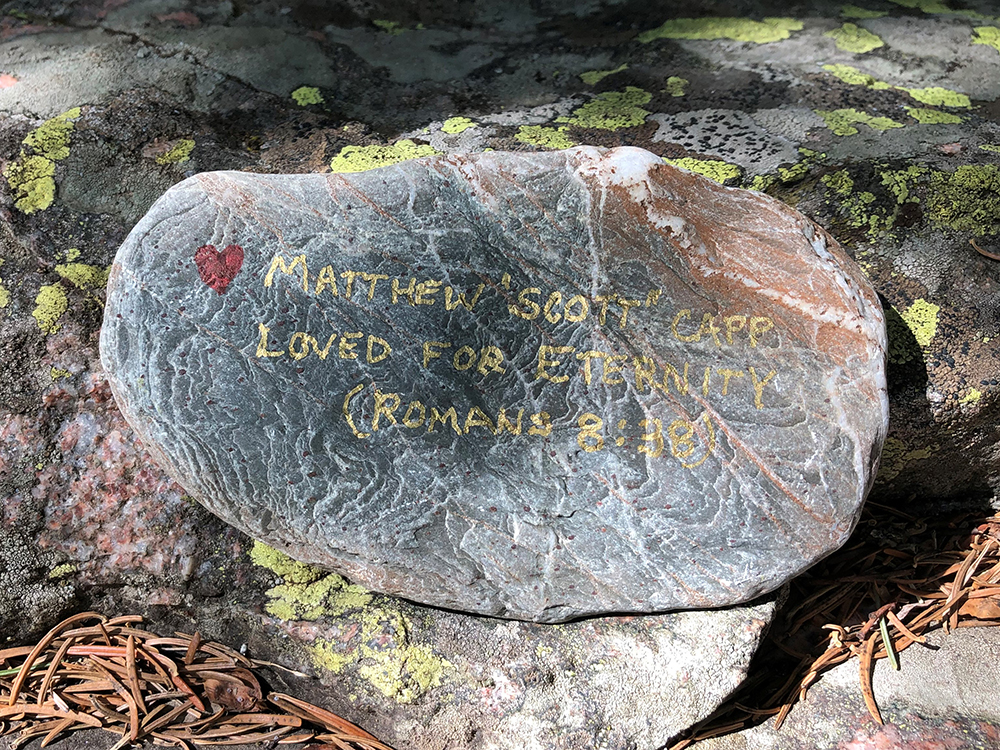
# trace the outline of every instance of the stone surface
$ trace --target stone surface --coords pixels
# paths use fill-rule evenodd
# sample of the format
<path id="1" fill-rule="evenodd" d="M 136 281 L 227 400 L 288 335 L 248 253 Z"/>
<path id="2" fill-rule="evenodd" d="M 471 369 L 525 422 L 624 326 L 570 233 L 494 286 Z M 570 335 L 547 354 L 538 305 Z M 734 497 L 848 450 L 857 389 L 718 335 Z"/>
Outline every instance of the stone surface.
<path id="1" fill-rule="evenodd" d="M 854 3 L 883 17 L 847 19 L 845 3 L 723 5 L 696 1 L 668 7 L 646 2 L 335 2 L 251 0 L 194 7 L 188 0 L 23 0 L 0 17 L 0 169 L 18 160 L 26 139 L 72 107 L 82 109 L 65 141 L 66 159 L 49 159 L 53 204 L 28 214 L 13 206 L 19 190 L 0 177 L 0 508 L 6 530 L 3 623 L 5 636 L 45 629 L 66 605 L 115 613 L 143 611 L 156 629 L 194 629 L 323 678 L 296 680 L 277 670 L 272 683 L 341 712 L 400 748 L 436 748 L 442 706 L 467 729 L 451 747 L 478 749 L 474 728 L 491 718 L 470 672 L 405 704 L 373 687 L 383 665 L 359 647 L 369 606 L 307 622 L 293 609 L 286 623 L 260 612 L 277 581 L 247 559 L 248 540 L 195 504 L 150 459 L 114 406 L 96 354 L 104 275 L 125 236 L 165 189 L 202 171 L 323 172 L 348 148 L 362 165 L 371 151 L 403 158 L 400 138 L 446 153 L 634 145 L 763 190 L 788 203 L 830 231 L 873 281 L 889 318 L 891 426 L 872 499 L 889 505 L 920 497 L 948 508 L 993 498 L 1000 487 L 1000 315 L 1000 264 L 975 252 L 968 239 L 995 253 L 1000 251 L 1000 184 L 993 175 L 1000 139 L 1000 55 L 995 44 L 980 43 L 998 11 L 990 0 Z M 761 18 L 792 15 L 803 27 L 777 42 L 663 38 L 642 44 L 635 37 L 676 16 L 699 18 L 718 14 L 743 16 L 729 25 L 751 39 Z M 901 746 L 896 724 L 877 733 L 852 687 L 851 712 L 822 740 L 802 746 Z M 983 717 L 942 734 L 914 715 L 894 714 L 907 724 L 905 745 L 963 747 L 999 723 Z M 586 701 L 584 726 L 566 747 L 594 749 L 607 705 L 632 699 L 624 678 Z M 883 38 L 886 46 L 862 55 L 839 49 L 827 35 L 847 20 Z M 881 131 L 859 122 L 853 135 L 837 135 L 817 112 L 889 117 L 904 127 Z M 353 646 L 339 673 L 319 664 L 312 650 L 319 632 Z M 440 610 L 414 609 L 411 644 L 435 650 Z M 629 86 L 651 95 L 613 130 L 614 117 L 579 122 L 578 110 L 615 115 Z M 955 95 L 927 105 L 896 86 Z M 386 654 L 403 659 L 384 617 L 385 631 L 365 642 L 390 644 Z M 668 722 L 669 703 L 645 706 L 649 722 Z M 862 73 L 854 84 L 825 68 L 846 65 Z M 845 705 L 843 693 L 833 693 L 814 718 Z M 293 92 L 307 86 L 322 103 L 301 105 Z M 984 688 L 949 675 L 975 701 Z M 409 84 L 396 81 L 419 66 L 429 76 Z M 522 750 L 521 736 L 511 730 L 501 747 Z M 475 126 L 455 133 L 453 118 L 468 118 Z M 675 125 L 693 121 L 697 139 Z M 62 747 L 87 747 L 73 734 Z M 792 726 L 809 738 L 808 719 Z M 579 76 L 607 72 L 596 84 Z M 103 733 L 90 747 L 114 743 Z M 194 147 L 166 158 L 182 142 Z"/>
<path id="2" fill-rule="evenodd" d="M 853 660 L 835 667 L 810 689 L 806 700 L 794 708 L 780 730 L 773 730 L 773 720 L 736 734 L 705 740 L 697 744 L 698 750 L 811 750 L 818 747 L 857 750 L 889 748 L 950 749 L 989 749 L 1000 747 L 1000 692 L 993 667 L 1000 656 L 1000 628 L 961 629 L 947 636 L 941 630 L 927 637 L 932 648 L 912 647 L 900 655 L 901 669 L 894 672 L 886 659 L 877 662 L 872 679 L 874 695 L 886 725 L 880 726 L 869 716 L 860 690 L 857 663 Z"/>
<path id="3" fill-rule="evenodd" d="M 501 749 L 513 746 L 535 749 L 600 747 L 657 750 L 681 730 L 708 714 L 739 685 L 781 599 L 773 595 L 748 605 L 712 611 L 696 611 L 634 617 L 595 618 L 559 625 L 507 621 L 428 609 L 385 596 L 374 596 L 345 585 L 337 575 L 308 569 L 257 543 L 250 558 L 275 573 L 278 585 L 267 591 L 267 612 L 288 619 L 250 641 L 252 652 L 268 652 L 284 640 L 282 664 L 319 672 L 346 712 L 369 706 L 365 726 L 398 747 Z M 348 693 L 363 696 L 362 701 L 343 699 Z M 317 597 L 318 588 L 330 592 Z"/>
<path id="4" fill-rule="evenodd" d="M 734 604 L 771 590 L 846 540 L 874 475 L 887 420 L 882 307 L 859 271 L 822 229 L 775 201 L 672 168 L 643 150 L 580 148 L 553 154 L 432 157 L 353 176 L 202 174 L 170 190 L 134 229 L 113 265 L 100 347 L 118 403 L 145 443 L 190 493 L 227 521 L 299 559 L 333 568 L 374 589 L 461 611 L 545 621 L 612 612 L 641 612 Z"/>

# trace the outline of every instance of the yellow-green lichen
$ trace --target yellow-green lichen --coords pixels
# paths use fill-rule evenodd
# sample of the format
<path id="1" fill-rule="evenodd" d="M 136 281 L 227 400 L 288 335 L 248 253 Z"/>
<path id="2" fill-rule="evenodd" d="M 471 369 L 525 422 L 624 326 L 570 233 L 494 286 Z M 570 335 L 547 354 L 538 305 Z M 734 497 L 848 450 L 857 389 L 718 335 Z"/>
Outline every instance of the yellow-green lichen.
<path id="1" fill-rule="evenodd" d="M 938 315 L 940 307 L 919 297 L 905 310 L 900 312 L 900 316 L 912 333 L 919 346 L 926 348 L 930 343 L 936 332 Z"/>
<path id="2" fill-rule="evenodd" d="M 44 333 L 49 334 L 57 332 L 61 327 L 59 320 L 68 308 L 68 299 L 61 284 L 57 283 L 50 285 L 43 285 L 40 289 L 35 301 L 36 306 L 32 313 L 38 326 Z"/>
<path id="3" fill-rule="evenodd" d="M 984 26 L 982 27 L 976 27 L 974 31 L 976 35 L 972 38 L 971 43 L 974 44 L 987 45 L 992 47 L 1000 53 L 1000 28 L 992 26 Z"/>
<path id="4" fill-rule="evenodd" d="M 445 669 L 451 666 L 447 661 L 436 655 L 428 645 L 410 643 L 410 625 L 406 617 L 396 609 L 386 608 L 367 612 L 362 617 L 362 630 L 360 644 L 362 663 L 359 669 L 359 674 L 385 695 L 401 703 L 410 703 L 431 688 L 440 686 Z M 386 634 L 392 635 L 389 639 L 384 638 Z"/>
<path id="5" fill-rule="evenodd" d="M 324 99 L 317 87 L 302 86 L 291 92 L 291 98 L 300 106 L 318 105 L 324 103 Z"/>
<path id="6" fill-rule="evenodd" d="M 81 110 L 77 107 L 47 121 L 26 136 L 19 157 L 8 165 L 3 173 L 15 197 L 15 206 L 24 213 L 29 214 L 48 208 L 55 199 L 55 162 L 67 158 L 70 152 L 70 135 L 75 126 L 73 122 L 81 116 Z"/>
<path id="7" fill-rule="evenodd" d="M 767 18 L 760 22 L 744 18 L 722 17 L 720 18 L 681 18 L 668 21 L 659 27 L 639 34 L 636 39 L 643 44 L 659 39 L 715 40 L 722 39 L 760 44 L 772 43 L 789 38 L 792 32 L 801 30 L 804 26 L 803 22 L 792 18 Z"/>
<path id="8" fill-rule="evenodd" d="M 439 153 L 429 145 L 415 143 L 411 140 L 405 139 L 386 146 L 375 145 L 362 147 L 356 146 L 346 146 L 331 162 L 331 170 L 336 173 L 352 173 L 361 172 L 405 161 L 410 159 L 433 155 Z"/>
<path id="9" fill-rule="evenodd" d="M 871 211 L 871 207 L 877 200 L 876 196 L 869 191 L 861 191 L 847 196 L 841 201 L 840 209 L 849 226 L 858 228 L 866 227 L 870 238 L 878 233 L 881 222 L 881 217 Z"/>
<path id="10" fill-rule="evenodd" d="M 841 64 L 822 65 L 824 70 L 851 85 L 859 85 L 876 90 L 888 90 L 893 89 L 904 92 L 920 103 L 935 106 L 945 106 L 959 108 L 971 108 L 971 101 L 967 95 L 941 87 L 910 88 L 891 85 L 885 81 L 881 81 L 866 73 L 852 66 Z"/>
<path id="11" fill-rule="evenodd" d="M 70 155 L 70 135 L 74 128 L 74 121 L 81 116 L 81 108 L 75 107 L 47 121 L 27 135 L 22 144 L 31 148 L 34 152 L 54 161 L 64 159 Z"/>
<path id="12" fill-rule="evenodd" d="M 440 686 L 444 660 L 436 657 L 429 646 L 408 646 L 405 652 L 377 658 L 370 664 L 363 664 L 358 671 L 360 676 L 367 680 L 385 695 L 401 703 L 410 703 L 431 688 Z"/>
<path id="13" fill-rule="evenodd" d="M 1000 153 L 1000 145 L 985 144 L 979 146 L 980 149 L 989 152 Z"/>
<path id="14" fill-rule="evenodd" d="M 53 160 L 37 155 L 25 156 L 23 151 L 21 157 L 8 165 L 4 171 L 4 175 L 15 194 L 15 206 L 24 213 L 28 214 L 48 208 L 55 199 L 55 164 Z"/>
<path id="15" fill-rule="evenodd" d="M 927 168 L 916 165 L 912 165 L 906 169 L 896 170 L 888 170 L 881 172 L 881 182 L 896 199 L 897 205 L 901 205 L 905 203 L 915 203 L 919 200 L 911 191 L 919 177 L 928 172 Z"/>
<path id="16" fill-rule="evenodd" d="M 81 251 L 77 248 L 68 248 L 65 253 L 65 261 L 70 262 L 74 261 L 81 256 Z"/>
<path id="17" fill-rule="evenodd" d="M 823 35 L 834 39 L 838 49 L 857 54 L 864 54 L 885 45 L 880 37 L 853 23 L 845 23 L 839 28 L 828 32 Z"/>
<path id="18" fill-rule="evenodd" d="M 841 6 L 841 16 L 846 18 L 867 19 L 872 19 L 887 16 L 889 12 L 883 11 L 876 11 L 863 8 L 850 4 Z"/>
<path id="19" fill-rule="evenodd" d="M 315 581 L 324 574 L 323 570 L 295 561 L 287 555 L 265 544 L 255 541 L 249 555 L 252 562 L 257 566 L 267 568 L 288 582 L 306 583 Z"/>
<path id="20" fill-rule="evenodd" d="M 854 191 L 854 183 L 847 170 L 842 170 L 822 176 L 821 182 L 828 187 L 838 199 L 840 212 L 849 226 L 866 229 L 870 240 L 874 241 L 883 233 L 890 232 L 896 224 L 903 206 L 908 203 L 917 203 L 918 199 L 913 191 L 918 179 L 927 172 L 926 168 L 914 165 L 902 170 L 886 170 L 879 173 L 881 186 L 885 189 L 881 200 L 871 191 Z"/>
<path id="21" fill-rule="evenodd" d="M 994 234 L 1000 231 L 1000 165 L 963 165 L 952 173 L 942 172 L 932 172 L 926 202 L 927 214 L 936 224 L 960 231 L 971 232 L 979 236 Z"/>
<path id="22" fill-rule="evenodd" d="M 704 160 L 691 157 L 672 159 L 664 158 L 664 162 L 702 175 L 722 184 L 735 184 L 739 182 L 742 174 L 741 168 L 737 165 L 720 160 Z"/>
<path id="23" fill-rule="evenodd" d="M 515 137 L 519 141 L 533 145 L 554 149 L 564 149 L 577 145 L 565 134 L 569 127 L 521 126 Z"/>
<path id="24" fill-rule="evenodd" d="M 78 288 L 85 291 L 95 291 L 102 290 L 106 287 L 111 267 L 103 268 L 78 262 L 56 265 L 55 270 L 61 277 L 69 281 Z"/>
<path id="25" fill-rule="evenodd" d="M 0 309 L 6 308 L 10 304 L 11 298 L 10 292 L 4 286 L 2 278 L 0 278 Z M 0 266 L 4 264 L 4 259 L 0 259 Z"/>
<path id="26" fill-rule="evenodd" d="M 779 181 L 785 184 L 789 184 L 797 181 L 803 178 L 808 174 L 809 168 L 809 163 L 805 161 L 794 164 L 792 167 L 779 167 L 777 171 L 777 177 Z"/>
<path id="27" fill-rule="evenodd" d="M 77 571 L 77 565 L 70 563 L 63 563 L 55 567 L 49 572 L 48 577 L 49 580 L 57 580 L 71 575 Z"/>
<path id="28" fill-rule="evenodd" d="M 653 98 L 650 93 L 640 88 L 630 86 L 620 92 L 604 92 L 574 111 L 571 116 L 558 118 L 556 122 L 566 122 L 580 127 L 607 130 L 615 130 L 642 125 L 650 112 L 641 107 Z"/>
<path id="29" fill-rule="evenodd" d="M 616 68 L 608 70 L 596 71 L 586 71 L 579 76 L 584 83 L 588 85 L 594 85 L 608 76 L 616 74 L 627 70 L 629 66 L 625 63 Z"/>
<path id="30" fill-rule="evenodd" d="M 53 381 L 54 382 L 60 379 L 69 378 L 73 375 L 70 371 L 52 366 L 50 369 L 50 376 Z"/>
<path id="31" fill-rule="evenodd" d="M 316 665 L 334 674 L 338 674 L 347 666 L 355 662 L 358 655 L 354 649 L 345 650 L 341 644 L 333 641 L 319 639 L 310 646 L 311 657 Z"/>
<path id="32" fill-rule="evenodd" d="M 470 129 L 477 127 L 476 123 L 466 117 L 453 117 L 446 120 L 441 127 L 442 131 L 448 134 L 458 134 Z"/>
<path id="33" fill-rule="evenodd" d="M 831 64 L 822 66 L 823 70 L 827 71 L 841 80 L 851 85 L 860 85 L 877 90 L 885 90 L 893 88 L 890 84 L 880 81 L 852 66 L 841 64 Z"/>
<path id="34" fill-rule="evenodd" d="M 279 551 L 255 540 L 249 559 L 255 564 L 268 569 L 282 578 L 283 583 L 270 589 L 266 593 L 269 600 L 265 606 L 266 612 L 284 621 L 299 620 L 313 621 L 325 616 L 336 617 L 350 610 L 362 609 L 370 603 L 372 596 L 368 591 L 358 585 L 349 585 L 341 576 L 296 561 Z"/>
<path id="35" fill-rule="evenodd" d="M 382 31 L 391 35 L 399 35 L 408 30 L 399 23 L 399 22 L 381 19 L 376 19 L 371 22 Z"/>
<path id="36" fill-rule="evenodd" d="M 960 124 L 963 120 L 960 116 L 932 109 L 911 107 L 905 107 L 907 114 L 922 124 Z"/>
<path id="37" fill-rule="evenodd" d="M 180 139 L 174 146 L 164 153 L 155 158 L 155 162 L 160 165 L 177 164 L 186 162 L 190 160 L 190 156 L 195 146 L 195 141 L 191 139 Z"/>
<path id="38" fill-rule="evenodd" d="M 988 15 L 983 14 L 977 11 L 966 9 L 955 9 L 951 8 L 945 3 L 940 0 L 889 0 L 892 2 L 903 7 L 920 10 L 929 14 L 946 14 L 962 16 L 969 18 L 991 21 L 998 20 Z"/>
<path id="39" fill-rule="evenodd" d="M 929 458 L 939 451 L 939 446 L 935 444 L 927 447 L 911 449 L 904 441 L 894 437 L 890 437 L 885 440 L 880 460 L 880 465 L 877 480 L 881 483 L 890 481 L 899 475 L 910 462 Z"/>
<path id="40" fill-rule="evenodd" d="M 412 643 L 410 639 L 411 626 L 407 618 L 393 606 L 368 608 L 360 617 L 360 632 L 346 643 L 319 638 L 310 648 L 314 663 L 337 674 L 350 664 L 358 664 L 357 674 L 386 697 L 401 703 L 411 703 L 429 690 L 441 686 L 446 670 L 453 667 L 448 661 L 439 656 L 427 645 Z M 350 644 L 357 638 L 357 646 Z"/>
<path id="41" fill-rule="evenodd" d="M 325 616 L 333 617 L 338 616 L 349 610 L 364 607 L 371 599 L 371 594 L 359 587 L 347 585 L 342 577 L 330 573 L 311 583 L 287 583 L 276 586 L 265 592 L 269 599 L 265 607 L 266 611 L 273 616 L 284 621 L 300 620 L 305 621 L 313 621 Z"/>
<path id="42" fill-rule="evenodd" d="M 749 185 L 752 190 L 766 191 L 776 184 L 789 185 L 805 178 L 817 160 L 826 156 L 808 148 L 798 148 L 799 153 L 803 156 L 802 160 L 787 166 L 783 165 L 778 167 L 774 173 L 754 176 Z"/>
<path id="43" fill-rule="evenodd" d="M 669 76 L 666 82 L 666 86 L 663 90 L 664 93 L 668 93 L 673 97 L 680 97 L 685 95 L 685 88 L 690 82 L 689 80 L 681 77 L 673 76 Z"/>
<path id="44" fill-rule="evenodd" d="M 963 404 L 974 403 L 978 402 L 982 398 L 982 394 L 977 388 L 971 388 L 968 393 L 959 399 L 959 403 Z"/>
<path id="45" fill-rule="evenodd" d="M 950 13 L 954 12 L 941 0 L 889 0 L 899 6 L 911 9 L 917 9 L 929 14 L 935 14 Z"/>
<path id="46" fill-rule="evenodd" d="M 833 110 L 815 110 L 816 114 L 822 117 L 828 128 L 837 136 L 849 136 L 858 134 L 859 130 L 854 125 L 862 124 L 880 132 L 895 128 L 903 128 L 902 124 L 883 116 L 872 116 L 852 108 Z"/>
<path id="47" fill-rule="evenodd" d="M 852 192 L 854 184 L 852 178 L 847 170 L 839 170 L 839 171 L 822 176 L 821 182 L 838 194 L 844 196 L 848 195 Z"/>
<path id="48" fill-rule="evenodd" d="M 946 88 L 936 87 L 916 88 L 895 87 L 898 89 L 904 91 L 920 103 L 935 106 L 945 106 L 959 108 L 971 108 L 971 101 L 968 96 Z"/>

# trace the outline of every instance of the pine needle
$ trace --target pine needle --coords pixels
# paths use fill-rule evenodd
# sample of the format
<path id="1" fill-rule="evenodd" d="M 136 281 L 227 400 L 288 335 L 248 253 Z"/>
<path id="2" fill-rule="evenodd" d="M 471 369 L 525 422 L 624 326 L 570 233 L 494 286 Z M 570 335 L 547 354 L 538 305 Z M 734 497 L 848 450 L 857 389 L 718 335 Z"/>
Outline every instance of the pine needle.
<path id="1" fill-rule="evenodd" d="M 324 744 L 348 750 L 392 750 L 389 746 L 347 720 L 320 707 L 284 694 L 271 693 L 265 701 L 251 661 L 225 645 L 203 640 L 199 633 L 165 638 L 141 628 L 142 617 L 131 615 L 110 619 L 89 611 L 64 620 L 32 646 L 0 650 L 0 736 L 12 736 L 12 749 L 39 737 L 43 748 L 62 735 L 84 728 L 100 728 L 118 735 L 113 750 L 148 739 L 186 750 L 194 746 L 245 744 L 263 742 Z"/>
<path id="2" fill-rule="evenodd" d="M 893 670 L 900 671 L 900 665 L 897 654 L 894 647 L 893 642 L 889 636 L 887 621 L 886 617 L 882 616 L 879 621 L 880 632 L 888 660 Z"/>
<path id="3" fill-rule="evenodd" d="M 859 690 L 872 717 L 882 724 L 882 716 L 875 699 L 872 678 L 876 661 L 886 658 L 894 669 L 899 669 L 899 653 L 916 643 L 928 647 L 926 634 L 935 630 L 949 633 L 960 627 L 1000 626 L 1000 516 L 978 516 L 968 513 L 946 518 L 919 518 L 869 501 L 857 531 L 847 545 L 795 581 L 782 621 L 774 623 L 761 650 L 771 658 L 757 660 L 767 672 L 754 675 L 753 687 L 739 691 L 702 723 L 675 738 L 670 750 L 696 745 L 699 740 L 769 721 L 778 730 L 811 685 L 822 679 L 823 673 L 846 660 L 858 659 Z"/>

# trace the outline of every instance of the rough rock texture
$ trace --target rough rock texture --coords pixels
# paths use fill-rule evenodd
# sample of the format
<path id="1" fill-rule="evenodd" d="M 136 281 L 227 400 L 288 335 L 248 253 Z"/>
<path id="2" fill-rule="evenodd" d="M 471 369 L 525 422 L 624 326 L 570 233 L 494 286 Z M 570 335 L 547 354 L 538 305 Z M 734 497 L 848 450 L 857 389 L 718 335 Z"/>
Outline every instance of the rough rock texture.
<path id="1" fill-rule="evenodd" d="M 53 564 L 52 555 L 40 553 L 30 536 L 21 528 L 4 526 L 0 528 L 0 625 L 7 640 L 20 640 L 48 627 L 69 611 L 76 602 L 74 586 L 69 577 L 70 569 L 61 570 Z"/>
<path id="2" fill-rule="evenodd" d="M 847 540 L 874 474 L 887 420 L 884 323 L 880 304 L 864 277 L 826 233 L 779 202 L 677 170 L 645 150 L 580 148 L 553 154 L 429 157 L 358 175 L 276 176 L 208 172 L 178 185 L 157 202 L 124 243 L 112 268 L 101 343 L 102 360 L 123 413 L 181 484 L 222 518 L 299 559 L 333 568 L 377 590 L 460 611 L 553 622 L 583 615 L 729 605 L 769 592 Z"/>
<path id="3" fill-rule="evenodd" d="M 558 625 L 506 621 L 431 610 L 388 597 L 373 596 L 343 582 L 338 576 L 297 564 L 258 544 L 250 556 L 278 575 L 279 585 L 267 591 L 267 610 L 278 616 L 310 619 L 308 623 L 284 622 L 249 642 L 255 653 L 287 638 L 282 663 L 318 670 L 330 689 L 319 695 L 347 713 L 365 711 L 364 726 L 402 747 L 533 748 L 658 748 L 699 718 L 707 715 L 744 680 L 747 666 L 779 603 L 776 597 L 731 609 L 621 618 L 596 618 Z M 354 697 L 344 698 L 349 684 Z"/>
<path id="4" fill-rule="evenodd" d="M 773 729 L 773 720 L 738 734 L 706 740 L 695 745 L 701 750 L 810 750 L 829 747 L 849 750 L 874 748 L 989 749 L 1000 747 L 1000 690 L 992 667 L 1000 657 L 1000 628 L 962 629 L 948 637 L 939 632 L 929 637 L 930 648 L 910 649 L 900 655 L 901 671 L 893 671 L 886 659 L 878 662 L 873 675 L 873 691 L 886 725 L 880 726 L 869 716 L 858 686 L 858 669 L 854 662 L 842 664 L 827 674 L 819 684 L 810 688 L 807 699 L 792 712 L 780 732 Z"/>
<path id="5" fill-rule="evenodd" d="M 444 729 L 439 708 L 451 694 L 473 696 L 485 683 L 464 672 L 404 703 L 400 690 L 381 690 L 423 646 L 434 654 L 436 610 L 406 610 L 415 626 L 407 645 L 397 642 L 378 596 L 350 611 L 315 606 L 315 584 L 285 583 L 249 560 L 250 541 L 187 498 L 151 460 L 115 407 L 96 353 L 106 273 L 120 244 L 157 197 L 185 177 L 214 169 L 298 174 L 367 168 L 429 152 L 543 151 L 581 144 L 638 146 L 735 185 L 763 190 L 823 225 L 857 259 L 881 296 L 888 321 L 890 428 L 871 500 L 909 510 L 912 496 L 950 509 L 991 500 L 1000 486 L 1000 315 L 1000 264 L 974 249 L 1000 254 L 1000 105 L 1000 45 L 992 0 L 808 3 L 491 2 L 252 0 L 207 5 L 186 0 L 25 0 L 5 5 L 0 23 L 0 506 L 4 528 L 17 526 L 3 616 L 34 631 L 47 627 L 65 602 L 114 614 L 141 610 L 162 631 L 195 629 L 316 676 L 299 679 L 276 670 L 272 683 L 339 711 L 399 748 L 439 748 L 433 733 Z M 852 713 L 813 746 L 900 746 L 899 725 L 876 731 L 852 689 Z M 909 746 L 967 747 L 971 741 L 904 718 Z M 840 48 L 848 22 L 885 42 L 867 53 Z M 594 694 L 585 710 L 596 712 L 632 688 L 625 679 Z M 1000 723 L 985 716 L 966 726 L 988 748 Z M 333 637 L 351 648 L 340 663 L 320 662 L 319 652 Z M 574 735 L 575 748 L 599 747 L 597 724 Z M 40 592 L 53 606 L 31 623 L 24 617 Z M 489 711 L 458 700 L 448 704 L 452 717 L 466 705 L 474 725 Z M 500 655 L 480 668 L 518 678 Z M 984 687 L 947 676 L 974 700 Z M 796 724 L 797 706 L 787 721 L 805 738 L 811 718 Z M 644 713 L 652 721 L 670 721 L 657 703 Z M 473 729 L 452 747 L 478 748 Z M 521 750 L 521 737 L 510 731 L 506 748 Z M 385 644 L 384 659 L 360 644 Z M 837 693 L 823 710 L 846 705 Z M 74 735 L 62 747 L 81 747 Z"/>

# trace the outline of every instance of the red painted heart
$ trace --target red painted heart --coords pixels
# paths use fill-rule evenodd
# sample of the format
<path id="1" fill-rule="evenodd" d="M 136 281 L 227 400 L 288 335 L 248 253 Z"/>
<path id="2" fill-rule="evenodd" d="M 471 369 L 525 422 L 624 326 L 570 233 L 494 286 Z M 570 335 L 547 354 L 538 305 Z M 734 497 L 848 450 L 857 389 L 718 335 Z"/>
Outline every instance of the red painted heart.
<path id="1" fill-rule="evenodd" d="M 240 270 L 244 259 L 244 252 L 242 247 L 236 244 L 227 245 L 222 252 L 217 251 L 215 246 L 209 244 L 199 247 L 196 252 L 194 258 L 200 277 L 204 283 L 211 287 L 219 294 L 223 294 Z"/>

